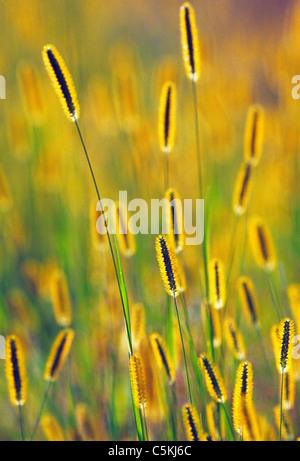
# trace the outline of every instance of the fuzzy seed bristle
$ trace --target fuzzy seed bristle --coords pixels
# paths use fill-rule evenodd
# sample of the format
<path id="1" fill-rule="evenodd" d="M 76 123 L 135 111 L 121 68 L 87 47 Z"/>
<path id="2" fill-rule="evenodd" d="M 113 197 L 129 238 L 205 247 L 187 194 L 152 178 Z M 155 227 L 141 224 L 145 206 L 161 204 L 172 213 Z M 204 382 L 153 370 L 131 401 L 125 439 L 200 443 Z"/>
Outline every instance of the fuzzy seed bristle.
<path id="1" fill-rule="evenodd" d="M 57 269 L 52 272 L 50 279 L 50 287 L 51 299 L 54 313 L 57 324 L 62 327 L 68 327 L 72 322 L 72 312 L 71 303 L 68 285 L 66 277 L 64 273 L 61 270 Z"/>
<path id="2" fill-rule="evenodd" d="M 274 340 L 276 364 L 278 371 L 280 374 L 288 372 L 290 369 L 292 361 L 292 340 L 294 336 L 294 322 L 288 318 L 286 318 L 281 320 L 281 321 L 276 332 L 277 337 Z"/>
<path id="3" fill-rule="evenodd" d="M 253 403 L 253 373 L 252 366 L 250 362 L 245 361 L 240 364 L 237 371 L 236 378 L 233 400 L 232 412 L 233 418 L 233 423 L 235 431 L 242 436 L 244 441 L 256 441 L 260 440 L 260 433 L 255 410 Z"/>
<path id="4" fill-rule="evenodd" d="M 145 408 L 147 401 L 147 393 L 144 368 L 141 357 L 137 354 L 133 354 L 135 355 L 131 355 L 129 363 L 130 377 L 132 385 L 132 389 L 133 397 L 135 404 L 138 408 Z"/>
<path id="5" fill-rule="evenodd" d="M 164 85 L 162 89 L 160 100 L 159 115 L 159 137 L 161 150 L 166 153 L 169 153 L 173 150 L 174 144 L 176 125 L 176 87 L 173 82 L 167 81 Z"/>
<path id="6" fill-rule="evenodd" d="M 69 72 L 61 55 L 53 45 L 46 45 L 43 49 L 43 58 L 46 69 L 56 92 L 62 104 L 64 110 L 69 120 L 75 122 L 79 117 L 80 110 L 73 80 Z"/>
<path id="7" fill-rule="evenodd" d="M 206 416 L 208 428 L 209 432 L 214 440 L 219 440 L 220 436 L 219 437 L 219 432 L 217 427 L 218 415 L 218 409 L 217 405 L 215 401 L 211 401 L 206 407 Z"/>
<path id="8" fill-rule="evenodd" d="M 191 404 L 187 404 L 182 407 L 182 413 L 185 430 L 188 441 L 200 441 L 201 433 L 201 431 L 200 420 L 196 410 Z"/>
<path id="9" fill-rule="evenodd" d="M 226 319 L 225 322 L 225 334 L 227 342 L 229 348 L 233 353 L 236 359 L 239 360 L 245 360 L 246 353 L 245 348 L 244 342 L 242 336 L 240 332 L 237 328 L 235 321 L 232 319 Z"/>
<path id="10" fill-rule="evenodd" d="M 227 395 L 224 384 L 223 380 L 216 365 L 212 363 L 206 355 L 207 354 L 201 354 L 199 358 L 200 366 L 203 372 L 205 379 L 207 389 L 210 395 L 216 402 L 221 403 L 225 403 L 227 399 Z"/>
<path id="11" fill-rule="evenodd" d="M 250 222 L 249 227 L 249 233 L 250 241 L 254 258 L 258 266 L 270 272 L 273 271 L 276 265 L 276 258 L 275 249 L 273 243 L 272 237 L 268 228 L 265 223 L 261 218 L 257 217 L 253 217 Z"/>
<path id="12" fill-rule="evenodd" d="M 294 407 L 295 401 L 295 381 L 294 376 L 293 367 L 291 366 L 290 370 L 284 374 L 283 387 L 283 406 L 284 410 L 290 410 Z"/>
<path id="13" fill-rule="evenodd" d="M 27 393 L 27 381 L 26 374 L 25 363 L 22 346 L 19 338 L 15 335 L 11 335 L 6 338 L 5 363 L 5 369 L 11 403 L 16 406 L 22 406 L 26 403 Z"/>
<path id="14" fill-rule="evenodd" d="M 172 364 L 169 352 L 166 347 L 165 343 L 163 339 L 159 334 L 153 333 L 150 337 L 152 348 L 158 365 L 161 370 L 164 369 L 168 378 L 169 384 L 172 384 L 175 380 L 175 373 L 174 368 Z"/>
<path id="15" fill-rule="evenodd" d="M 63 365 L 70 351 L 75 334 L 72 329 L 63 329 L 58 335 L 55 340 L 53 344 L 47 361 L 44 375 L 44 379 L 47 381 L 52 382 L 56 381 Z"/>
<path id="16" fill-rule="evenodd" d="M 45 436 L 49 442 L 64 442 L 65 438 L 62 429 L 57 420 L 53 415 L 48 414 L 41 417 L 41 426 Z"/>
<path id="17" fill-rule="evenodd" d="M 249 107 L 247 117 L 245 133 L 244 144 L 244 153 L 245 161 L 250 164 L 256 166 L 260 160 L 262 148 L 264 132 L 264 111 L 262 106 L 256 104 Z"/>
<path id="18" fill-rule="evenodd" d="M 200 53 L 199 48 L 198 33 L 195 19 L 195 15 L 194 10 L 190 3 L 186 2 L 180 7 L 180 25 L 181 37 L 182 51 L 183 57 L 186 73 L 188 78 L 195 82 L 197 81 L 200 75 Z"/>
<path id="19" fill-rule="evenodd" d="M 243 276 L 238 279 L 238 286 L 239 294 L 242 306 L 247 316 L 249 314 L 254 326 L 256 327 L 259 325 L 258 316 L 258 308 L 257 299 L 253 283 L 250 278 Z"/>
<path id="20" fill-rule="evenodd" d="M 166 211 L 166 221 L 168 230 L 169 238 L 173 245 L 177 254 L 182 251 L 184 246 L 185 240 L 183 231 L 182 214 L 182 204 L 178 192 L 173 188 L 166 191 L 165 197 L 168 201 L 169 206 L 165 209 Z"/>
<path id="21" fill-rule="evenodd" d="M 210 275 L 212 295 L 212 301 L 213 307 L 217 309 L 221 309 L 224 307 L 226 299 L 226 288 L 224 273 L 223 263 L 218 259 L 213 259 L 210 264 Z"/>
<path id="22" fill-rule="evenodd" d="M 244 164 L 238 174 L 234 190 L 233 201 L 233 209 L 235 213 L 240 216 L 244 214 L 247 208 L 248 203 L 249 199 L 251 186 L 252 168 L 251 164 Z"/>
<path id="23" fill-rule="evenodd" d="M 180 287 L 181 285 L 179 277 L 178 266 L 176 254 L 168 238 L 160 235 L 156 239 L 156 248 L 157 258 L 159 266 L 160 272 L 164 285 L 166 291 L 170 296 L 177 297 L 180 291 Z"/>
<path id="24" fill-rule="evenodd" d="M 131 318 L 131 324 L 132 338 L 134 343 L 137 349 L 144 336 L 145 338 L 146 332 L 146 318 L 144 305 L 141 303 L 137 303 L 132 306 L 132 311 L 130 316 Z"/>

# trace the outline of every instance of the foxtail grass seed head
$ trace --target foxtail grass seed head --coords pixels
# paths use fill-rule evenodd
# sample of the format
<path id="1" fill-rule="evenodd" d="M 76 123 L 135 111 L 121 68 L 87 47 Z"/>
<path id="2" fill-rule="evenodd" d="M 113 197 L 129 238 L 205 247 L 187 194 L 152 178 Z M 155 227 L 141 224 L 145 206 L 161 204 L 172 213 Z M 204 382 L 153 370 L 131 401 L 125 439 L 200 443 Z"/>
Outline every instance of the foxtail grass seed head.
<path id="1" fill-rule="evenodd" d="M 79 119 L 80 110 L 79 105 L 77 100 L 77 96 L 73 80 L 67 68 L 63 59 L 55 47 L 49 44 L 43 47 L 43 58 L 46 69 L 56 92 L 62 104 L 64 110 L 69 120 L 74 122 Z"/>
<path id="2" fill-rule="evenodd" d="M 249 236 L 253 255 L 256 262 L 258 266 L 267 271 L 272 272 L 276 266 L 276 254 L 271 234 L 265 222 L 261 218 L 257 217 L 252 217 L 249 224 Z"/>
<path id="3" fill-rule="evenodd" d="M 216 309 L 212 308 L 211 310 L 210 308 L 211 318 L 211 324 L 213 343 L 214 347 L 217 348 L 221 346 L 222 340 L 221 322 L 220 315 L 220 311 Z"/>
<path id="4" fill-rule="evenodd" d="M 141 303 L 137 303 L 132 306 L 130 315 L 131 321 L 132 340 L 136 348 L 138 348 L 140 343 L 146 335 L 146 317 L 144 305 Z"/>
<path id="5" fill-rule="evenodd" d="M 75 413 L 76 423 L 78 431 L 80 436 L 83 441 L 95 441 L 97 437 L 96 436 L 97 430 L 96 425 L 94 419 L 91 414 L 89 407 L 82 403 L 76 404 Z"/>
<path id="6" fill-rule="evenodd" d="M 54 442 L 64 442 L 65 438 L 62 429 L 57 420 L 53 415 L 48 414 L 41 417 L 41 426 L 47 441 Z"/>
<path id="7" fill-rule="evenodd" d="M 186 73 L 188 78 L 195 82 L 197 81 L 200 75 L 200 54 L 197 28 L 195 19 L 195 15 L 194 10 L 190 3 L 186 2 L 180 7 L 180 21 L 181 41 L 183 57 L 185 68 Z"/>
<path id="8" fill-rule="evenodd" d="M 213 259 L 210 263 L 210 275 L 212 295 L 212 301 L 213 307 L 217 309 L 221 309 L 224 307 L 226 299 L 226 288 L 223 263 L 218 259 Z"/>
<path id="9" fill-rule="evenodd" d="M 244 342 L 241 334 L 236 325 L 235 321 L 232 319 L 227 318 L 225 321 L 225 335 L 227 342 L 227 344 L 230 350 L 234 355 L 237 360 L 245 360 L 246 352 Z"/>
<path id="10" fill-rule="evenodd" d="M 144 366 L 141 358 L 139 354 L 131 355 L 129 363 L 130 375 L 131 380 L 133 397 L 136 407 L 143 409 L 146 405 L 147 401 L 147 390 L 146 386 Z"/>
<path id="11" fill-rule="evenodd" d="M 176 126 L 176 87 L 174 83 L 169 81 L 164 84 L 162 89 L 160 101 L 159 114 L 159 138 L 161 150 L 166 153 L 169 153 L 173 150 L 174 144 Z"/>
<path id="12" fill-rule="evenodd" d="M 169 206 L 165 208 L 166 220 L 167 227 L 170 241 L 175 249 L 176 253 L 178 253 L 182 251 L 184 247 L 184 242 L 185 238 L 183 230 L 183 224 L 182 207 L 180 198 L 178 192 L 173 188 L 171 188 L 166 191 L 165 198 L 169 201 Z"/>
<path id="13" fill-rule="evenodd" d="M 205 442 L 212 442 L 213 440 L 212 436 L 208 433 L 205 433 L 201 436 L 200 441 Z"/>
<path id="14" fill-rule="evenodd" d="M 252 173 L 252 166 L 249 164 L 244 164 L 238 174 L 234 190 L 233 201 L 233 209 L 235 214 L 239 216 L 244 214 L 247 209 L 250 194 Z"/>
<path id="15" fill-rule="evenodd" d="M 192 404 L 187 404 L 182 407 L 182 413 L 185 430 L 188 441 L 200 441 L 201 434 L 201 430 L 200 421 L 197 411 Z"/>
<path id="16" fill-rule="evenodd" d="M 239 434 L 243 436 L 243 440 L 252 441 L 259 440 L 260 436 L 256 413 L 253 403 L 253 376 L 252 363 L 245 361 L 238 366 L 237 372 L 233 400 L 232 412 L 234 429 Z"/>
<path id="17" fill-rule="evenodd" d="M 169 352 L 162 337 L 158 333 L 154 333 L 150 335 L 150 339 L 155 358 L 158 365 L 161 370 L 164 370 L 167 376 L 169 384 L 172 384 L 175 380 L 175 371 L 171 359 Z"/>
<path id="18" fill-rule="evenodd" d="M 292 348 L 293 344 L 292 342 L 294 335 L 294 323 L 290 318 L 282 319 L 275 333 L 274 342 L 275 356 L 277 369 L 280 374 L 286 373 L 290 370 L 292 362 Z"/>
<path id="19" fill-rule="evenodd" d="M 72 329 L 64 329 L 59 333 L 54 342 L 52 347 L 47 361 L 45 370 L 44 379 L 49 382 L 55 382 L 57 379 L 61 370 L 70 351 L 73 341 L 75 334 Z"/>
<path id="20" fill-rule="evenodd" d="M 72 313 L 71 302 L 67 280 L 65 275 L 63 271 L 57 269 L 52 272 L 50 279 L 50 287 L 51 299 L 54 313 L 57 324 L 62 327 L 68 327 L 72 322 Z"/>
<path id="21" fill-rule="evenodd" d="M 180 286 L 181 286 L 179 277 L 178 268 L 177 257 L 172 245 L 167 237 L 161 235 L 156 238 L 156 248 L 157 258 L 161 275 L 165 289 L 168 294 L 173 297 L 177 297 L 180 291 Z"/>
<path id="22" fill-rule="evenodd" d="M 116 209 L 117 222 L 116 223 L 116 231 L 119 244 L 120 250 L 123 255 L 128 258 L 132 257 L 136 252 L 136 247 L 135 236 L 131 233 L 126 220 L 126 214 L 121 204 L 118 203 Z"/>
<path id="23" fill-rule="evenodd" d="M 207 389 L 210 395 L 216 402 L 221 403 L 225 403 L 227 399 L 227 394 L 225 388 L 224 383 L 217 366 L 210 361 L 206 354 L 200 354 L 199 360 L 200 366 L 204 375 Z"/>
<path id="24" fill-rule="evenodd" d="M 295 401 L 295 383 L 293 367 L 292 365 L 290 369 L 287 373 L 284 374 L 283 387 L 283 408 L 288 411 L 292 409 L 294 407 Z"/>
<path id="25" fill-rule="evenodd" d="M 251 105 L 248 110 L 246 125 L 244 141 L 244 157 L 246 162 L 254 166 L 256 166 L 260 160 L 262 149 L 264 133 L 264 111 L 261 105 Z"/>
<path id="26" fill-rule="evenodd" d="M 249 316 L 254 326 L 256 327 L 259 325 L 258 312 L 258 304 L 254 286 L 252 280 L 248 277 L 243 276 L 238 279 L 238 289 L 239 295 L 244 312 Z"/>
<path id="27" fill-rule="evenodd" d="M 27 393 L 27 379 L 26 375 L 25 362 L 21 343 L 19 339 L 16 335 L 11 335 L 6 338 L 6 348 L 5 369 L 11 403 L 16 406 L 22 406 L 26 403 Z"/>
<path id="28" fill-rule="evenodd" d="M 218 409 L 217 405 L 215 401 L 211 401 L 210 403 L 206 405 L 206 418 L 209 432 L 214 440 L 218 440 L 220 439 L 219 432 L 217 427 L 218 417 Z"/>

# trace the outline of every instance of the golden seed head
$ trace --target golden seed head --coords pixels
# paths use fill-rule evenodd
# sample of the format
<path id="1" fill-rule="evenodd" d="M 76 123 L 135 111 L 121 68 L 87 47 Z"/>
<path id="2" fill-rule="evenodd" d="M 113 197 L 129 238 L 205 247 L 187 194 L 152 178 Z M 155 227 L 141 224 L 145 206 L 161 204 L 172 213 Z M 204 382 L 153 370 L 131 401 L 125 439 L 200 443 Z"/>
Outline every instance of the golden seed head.
<path id="1" fill-rule="evenodd" d="M 178 193 L 175 188 L 171 188 L 166 191 L 165 196 L 168 202 L 168 206 L 165 207 L 165 216 L 167 228 L 167 233 L 169 234 L 169 238 L 177 254 L 184 249 L 185 238 L 183 230 L 183 220 L 182 203 Z"/>
<path id="2" fill-rule="evenodd" d="M 63 59 L 55 47 L 49 44 L 44 46 L 43 51 L 43 58 L 46 69 L 56 92 L 61 102 L 68 119 L 74 122 L 79 119 L 80 110 L 79 105 L 77 100 L 77 96 L 73 80 Z"/>
<path id="3" fill-rule="evenodd" d="M 182 51 L 183 57 L 186 73 L 188 78 L 195 82 L 197 81 L 200 75 L 200 54 L 197 28 L 195 19 L 195 15 L 194 10 L 190 3 L 186 2 L 180 7 L 180 25 L 181 37 Z"/>
<path id="4" fill-rule="evenodd" d="M 245 360 L 246 352 L 244 342 L 241 334 L 236 325 L 235 321 L 229 318 L 225 320 L 225 334 L 227 342 L 229 348 L 233 353 L 236 359 L 239 360 Z"/>
<path id="5" fill-rule="evenodd" d="M 244 142 L 244 153 L 245 161 L 251 165 L 256 166 L 260 160 L 262 148 L 264 133 L 264 111 L 262 106 L 256 104 L 249 107 L 247 117 L 245 133 Z"/>
<path id="6" fill-rule="evenodd" d="M 133 397 L 135 404 L 138 408 L 145 408 L 147 401 L 147 392 L 145 376 L 144 366 L 141 358 L 139 354 L 135 354 L 130 356 L 129 366 Z"/>
<path id="7" fill-rule="evenodd" d="M 256 262 L 258 266 L 269 272 L 273 271 L 276 266 L 276 255 L 274 246 L 271 234 L 267 226 L 264 221 L 260 218 L 255 216 L 251 218 L 249 225 L 249 236 L 253 255 Z"/>
<path id="8" fill-rule="evenodd" d="M 26 403 L 27 393 L 27 379 L 26 375 L 25 362 L 21 343 L 19 339 L 16 335 L 11 335 L 6 338 L 6 348 L 5 369 L 11 403 L 16 406 L 22 406 Z"/>
<path id="9" fill-rule="evenodd" d="M 165 370 L 169 383 L 172 384 L 175 380 L 175 371 L 171 359 L 169 352 L 162 337 L 158 333 L 154 333 L 150 335 L 150 339 L 155 358 L 158 365 L 161 370 Z"/>
<path id="10" fill-rule="evenodd" d="M 47 361 L 44 375 L 44 379 L 47 381 L 52 382 L 56 381 L 67 357 L 68 356 L 74 339 L 75 333 L 72 329 L 63 329 L 58 335 L 55 340 L 53 344 Z"/>
<path id="11" fill-rule="evenodd" d="M 290 369 L 292 361 L 292 341 L 295 333 L 294 330 L 294 322 L 288 318 L 283 318 L 275 331 L 273 331 L 273 341 L 275 353 L 276 364 L 278 371 L 280 374 L 288 372 Z"/>
<path id="12" fill-rule="evenodd" d="M 160 272 L 164 285 L 166 291 L 170 296 L 177 297 L 180 291 L 181 284 L 179 279 L 178 264 L 176 254 L 168 237 L 160 235 L 156 239 L 156 248 L 157 258 L 159 266 Z"/>
<path id="13" fill-rule="evenodd" d="M 210 403 L 206 405 L 206 416 L 209 433 L 211 434 L 214 440 L 219 440 L 220 438 L 219 432 L 217 427 L 218 417 L 218 409 L 217 405 L 215 401 L 211 401 Z"/>
<path id="14" fill-rule="evenodd" d="M 90 410 L 87 405 L 83 404 L 84 403 L 80 403 L 76 405 L 75 411 L 76 423 L 79 435 L 83 441 L 95 441 L 97 437 L 96 438 L 97 428 L 94 419 L 91 414 Z"/>
<path id="15" fill-rule="evenodd" d="M 197 411 L 193 405 L 191 404 L 187 404 L 182 407 L 182 413 L 185 430 L 188 441 L 200 441 L 201 431 L 200 420 Z"/>
<path id="16" fill-rule="evenodd" d="M 234 190 L 233 201 L 233 209 L 235 214 L 240 216 L 244 214 L 247 208 L 248 203 L 250 194 L 251 183 L 252 171 L 252 166 L 249 164 L 244 164 L 238 174 Z"/>
<path id="17" fill-rule="evenodd" d="M 131 327 L 133 343 L 134 343 L 137 349 L 140 343 L 146 335 L 146 318 L 144 305 L 141 303 L 137 303 L 132 306 L 130 315 L 131 319 Z"/>
<path id="18" fill-rule="evenodd" d="M 213 307 L 217 309 L 221 309 L 224 307 L 226 300 L 226 288 L 223 263 L 218 259 L 213 259 L 210 263 L 209 269 L 210 271 L 210 276 L 212 295 L 212 301 Z"/>
<path id="19" fill-rule="evenodd" d="M 283 406 L 284 410 L 290 410 L 294 407 L 295 401 L 295 380 L 294 375 L 293 366 L 291 366 L 289 371 L 284 374 L 283 387 Z"/>
<path id="20" fill-rule="evenodd" d="M 65 438 L 62 429 L 57 420 L 53 415 L 48 414 L 41 417 L 41 426 L 45 436 L 49 442 L 64 442 Z"/>
<path id="21" fill-rule="evenodd" d="M 258 313 L 258 306 L 257 299 L 254 286 L 252 280 L 248 277 L 243 276 L 238 279 L 238 289 L 242 307 L 246 315 L 250 316 L 252 322 L 255 327 L 259 326 Z"/>
<path id="22" fill-rule="evenodd" d="M 212 363 L 209 359 L 206 354 L 201 354 L 199 358 L 199 363 L 204 375 L 207 389 L 211 397 L 217 402 L 221 403 L 225 403 L 227 399 L 227 395 L 224 384 L 223 380 L 216 365 Z"/>
<path id="23" fill-rule="evenodd" d="M 161 150 L 165 153 L 169 153 L 173 150 L 174 144 L 175 135 L 176 127 L 176 87 L 173 82 L 167 81 L 163 86 L 160 99 L 159 114 L 159 138 Z"/>
<path id="24" fill-rule="evenodd" d="M 253 394 L 253 372 L 251 362 L 245 361 L 239 365 L 237 372 L 233 400 L 232 412 L 234 429 L 238 434 L 242 435 L 244 440 L 251 441 L 260 440 L 260 433 L 255 409 L 254 407 L 252 398 Z"/>
<path id="25" fill-rule="evenodd" d="M 68 327 L 72 322 L 72 312 L 71 303 L 68 285 L 66 277 L 63 271 L 57 269 L 52 272 L 50 279 L 50 289 L 52 305 L 56 321 L 59 326 L 64 327 Z"/>

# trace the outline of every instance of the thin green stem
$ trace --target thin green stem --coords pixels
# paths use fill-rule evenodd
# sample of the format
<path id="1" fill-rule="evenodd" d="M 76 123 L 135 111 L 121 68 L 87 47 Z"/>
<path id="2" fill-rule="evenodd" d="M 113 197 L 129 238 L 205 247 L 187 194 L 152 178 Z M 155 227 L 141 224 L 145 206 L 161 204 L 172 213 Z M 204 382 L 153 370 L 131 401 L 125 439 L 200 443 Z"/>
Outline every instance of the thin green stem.
<path id="1" fill-rule="evenodd" d="M 235 436 L 234 431 L 231 420 L 229 415 L 228 410 L 225 404 L 226 403 L 221 403 L 223 409 L 225 414 L 228 425 L 228 426 L 230 429 L 231 434 L 233 438 L 233 440 L 235 440 Z"/>
<path id="2" fill-rule="evenodd" d="M 131 338 L 130 323 L 126 311 L 120 279 L 120 273 L 118 272 L 116 259 L 114 253 L 110 233 L 108 227 L 106 216 L 105 216 L 103 204 L 101 198 L 96 179 L 94 173 L 92 165 L 80 130 L 79 125 L 77 120 L 75 120 L 75 123 L 82 146 L 84 151 L 89 168 L 93 181 L 96 192 L 99 202 L 104 221 L 105 226 L 108 240 L 113 262 L 118 285 L 122 304 L 125 321 L 125 327 L 126 325 L 129 352 L 131 356 L 133 353 Z M 116 248 L 116 240 L 117 239 L 113 238 L 114 244 Z"/>
<path id="3" fill-rule="evenodd" d="M 42 401 L 37 419 L 32 433 L 31 440 L 32 442 L 34 439 L 35 435 L 38 428 L 43 411 L 45 405 L 50 389 L 52 383 L 50 380 L 47 384 L 46 388 Z"/>
<path id="4" fill-rule="evenodd" d="M 144 422 L 145 431 L 146 441 L 149 441 L 149 437 L 148 432 L 147 422 L 146 415 L 145 406 L 143 406 L 142 414 Z"/>
<path id="5" fill-rule="evenodd" d="M 192 396 L 188 369 L 186 356 L 184 342 L 182 332 L 180 319 L 177 301 L 175 296 L 174 295 L 174 300 L 176 312 L 178 323 L 179 330 L 180 334 L 182 347 L 185 365 L 186 374 L 188 389 L 190 402 L 192 405 Z"/>
<path id="6" fill-rule="evenodd" d="M 24 428 L 23 421 L 22 407 L 20 404 L 19 406 L 19 418 L 20 426 L 21 438 L 24 443 L 25 440 Z"/>
<path id="7" fill-rule="evenodd" d="M 284 377 L 284 373 L 282 373 L 281 377 L 281 381 L 280 398 L 280 422 L 279 437 L 279 441 L 283 440 L 282 439 L 282 431 L 283 413 L 283 395 Z"/>

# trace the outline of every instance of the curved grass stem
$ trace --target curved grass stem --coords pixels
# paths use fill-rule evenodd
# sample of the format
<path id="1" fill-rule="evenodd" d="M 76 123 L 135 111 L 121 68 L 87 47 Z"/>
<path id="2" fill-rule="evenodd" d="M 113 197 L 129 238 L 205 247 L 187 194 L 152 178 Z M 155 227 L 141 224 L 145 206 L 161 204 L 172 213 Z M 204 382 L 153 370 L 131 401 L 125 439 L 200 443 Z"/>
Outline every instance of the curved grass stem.
<path id="1" fill-rule="evenodd" d="M 175 296 L 174 295 L 174 300 L 179 329 L 182 347 L 183 354 L 184 358 L 186 374 L 187 383 L 188 387 L 189 398 L 191 405 L 193 401 L 192 399 L 192 396 L 190 383 L 187 362 L 185 349 L 183 337 L 181 326 L 180 318 L 179 313 L 177 301 Z"/>

